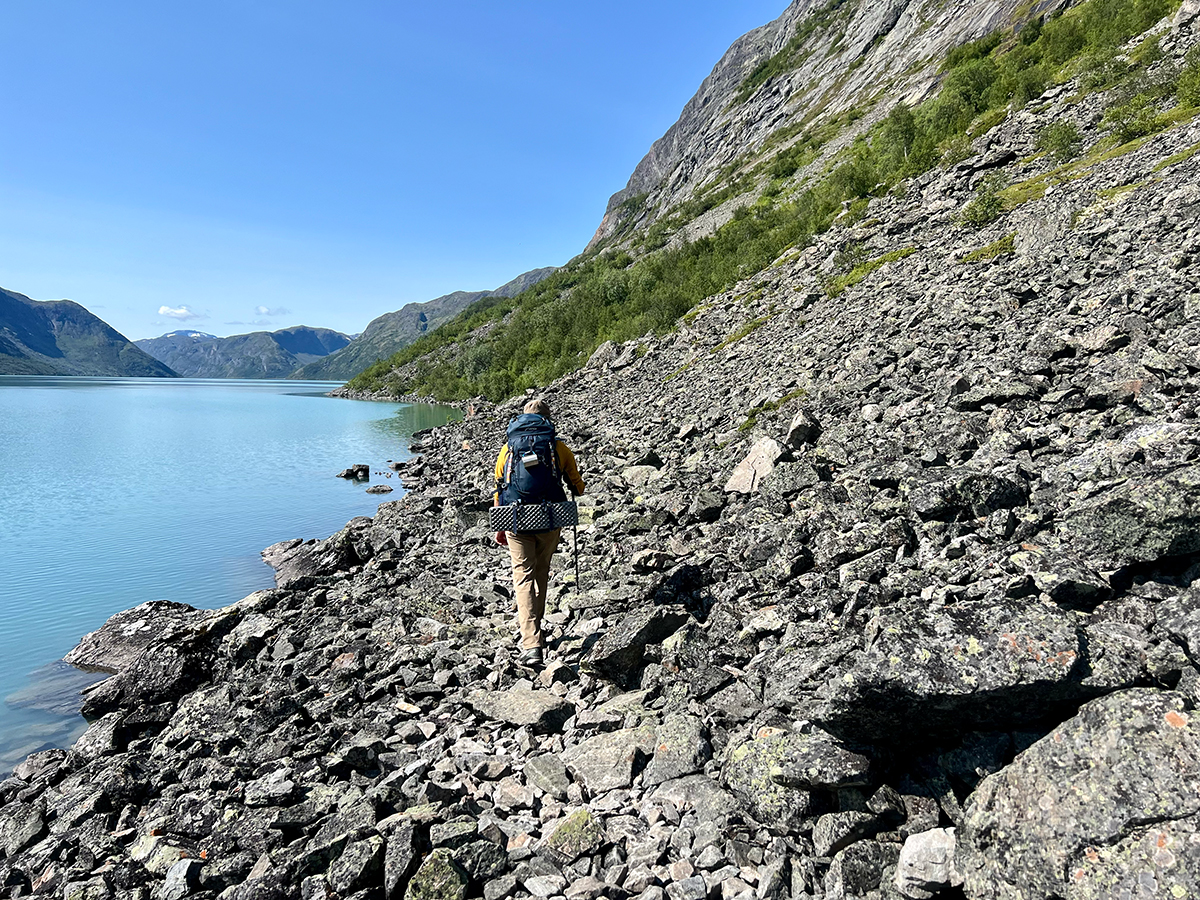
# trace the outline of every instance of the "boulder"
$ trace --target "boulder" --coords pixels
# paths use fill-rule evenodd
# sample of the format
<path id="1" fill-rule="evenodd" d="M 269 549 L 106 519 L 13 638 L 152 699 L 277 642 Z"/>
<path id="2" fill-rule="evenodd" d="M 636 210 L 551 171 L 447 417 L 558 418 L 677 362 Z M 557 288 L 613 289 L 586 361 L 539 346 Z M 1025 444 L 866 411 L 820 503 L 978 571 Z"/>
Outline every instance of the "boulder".
<path id="1" fill-rule="evenodd" d="M 895 876 L 895 886 L 902 895 L 913 900 L 930 900 L 948 887 L 959 887 L 962 883 L 962 877 L 955 868 L 954 861 L 956 843 L 954 829 L 933 828 L 907 837 L 902 848 Z"/>
<path id="2" fill-rule="evenodd" d="M 901 484 L 903 493 L 913 511 L 923 520 L 952 520 L 962 516 L 983 517 L 999 510 L 1020 507 L 1028 501 L 1028 490 L 1026 486 L 1012 479 L 989 473 L 963 469 L 933 470 L 929 473 L 904 479 Z"/>
<path id="3" fill-rule="evenodd" d="M 671 635 L 688 620 L 688 612 L 680 606 L 646 606 L 629 613 L 617 625 L 606 632 L 583 660 L 581 667 L 584 671 L 626 686 L 634 686 L 643 663 L 646 645 L 660 642 Z"/>
<path id="4" fill-rule="evenodd" d="M 571 780 L 561 759 L 556 754 L 543 754 L 529 759 L 525 766 L 524 774 L 528 784 L 560 800 L 566 799 Z"/>
<path id="5" fill-rule="evenodd" d="M 725 493 L 751 494 L 758 490 L 784 455 L 783 448 L 772 438 L 763 438 L 754 444 L 747 456 L 736 467 L 724 487 Z"/>
<path id="6" fill-rule="evenodd" d="M 1006 730 L 1047 718 L 1098 693 L 1081 683 L 1088 671 L 1085 648 L 1073 617 L 1057 607 L 1024 601 L 969 601 L 938 609 L 891 609 L 880 612 L 871 626 L 868 648 L 849 655 L 827 673 L 811 717 L 830 733 L 843 739 L 896 743 L 906 735 L 923 742 L 937 736 L 951 738 L 971 730 Z M 920 734 L 911 731 L 912 722 L 921 722 Z"/>
<path id="7" fill-rule="evenodd" d="M 1065 513 L 1060 530 L 1068 539 L 1075 538 L 1111 568 L 1200 552 L 1200 466 L 1191 466 L 1157 478 L 1135 478 L 1107 489 L 1097 496 L 1069 508 Z"/>
<path id="8" fill-rule="evenodd" d="M 1030 747 L 1006 768 L 984 780 L 966 802 L 964 824 L 959 831 L 956 864 L 969 897 L 1021 898 L 1059 896 L 1089 900 L 1122 896 L 1118 884 L 1129 884 L 1132 896 L 1138 896 L 1137 883 L 1149 877 L 1165 889 L 1160 896 L 1191 897 L 1200 878 L 1200 853 L 1194 852 L 1194 819 L 1200 812 L 1200 721 L 1181 694 L 1134 688 L 1089 702 L 1077 714 Z M 1133 864 L 1134 859 L 1147 862 L 1145 870 Z M 1175 853 L 1186 845 L 1192 852 Z"/>
<path id="9" fill-rule="evenodd" d="M 160 600 L 147 602 L 113 615 L 98 629 L 85 635 L 76 646 L 63 657 L 65 662 L 82 669 L 115 674 L 129 669 L 145 650 L 192 637 L 205 631 L 219 620 L 234 615 L 238 605 L 221 610 L 198 610 L 186 604 Z"/>
<path id="10" fill-rule="evenodd" d="M 734 747 L 729 753 L 722 770 L 722 780 L 750 816 L 763 825 L 778 831 L 798 832 L 806 820 L 816 809 L 812 796 L 806 789 L 783 786 L 770 777 L 791 748 L 790 733 L 777 729 L 767 728 L 761 730 L 756 736 Z"/>
<path id="11" fill-rule="evenodd" d="M 581 809 L 546 826 L 545 833 L 539 848 L 557 864 L 566 865 L 582 857 L 594 854 L 604 842 L 605 837 L 604 830 L 587 809 Z"/>
<path id="12" fill-rule="evenodd" d="M 643 778 L 643 783 L 647 788 L 700 771 L 711 756 L 711 747 L 702 721 L 695 716 L 684 714 L 669 714 L 657 729 L 653 757 L 647 765 Z"/>
<path id="13" fill-rule="evenodd" d="M 468 703 L 483 716 L 519 727 L 527 726 L 536 733 L 546 733 L 559 730 L 565 721 L 574 714 L 575 706 L 569 701 L 546 692 L 516 689 L 504 691 L 473 691 L 467 696 Z"/>
<path id="14" fill-rule="evenodd" d="M 611 790 L 629 787 L 636 770 L 641 768 L 640 762 L 654 751 L 655 731 L 650 725 L 596 735 L 563 752 L 562 759 L 567 768 L 592 796 Z"/>
<path id="15" fill-rule="evenodd" d="M 841 788 L 864 786 L 870 783 L 872 763 L 869 757 L 853 750 L 831 736 L 819 730 L 808 733 L 787 733 L 780 736 L 780 752 L 777 761 L 770 769 L 769 776 L 774 783 L 790 788 L 820 788 L 836 790 Z"/>
<path id="16" fill-rule="evenodd" d="M 409 882 L 404 895 L 405 900 L 462 900 L 466 897 L 469 879 L 466 873 L 453 859 L 452 851 L 444 848 L 440 848 L 432 851 L 424 860 Z"/>

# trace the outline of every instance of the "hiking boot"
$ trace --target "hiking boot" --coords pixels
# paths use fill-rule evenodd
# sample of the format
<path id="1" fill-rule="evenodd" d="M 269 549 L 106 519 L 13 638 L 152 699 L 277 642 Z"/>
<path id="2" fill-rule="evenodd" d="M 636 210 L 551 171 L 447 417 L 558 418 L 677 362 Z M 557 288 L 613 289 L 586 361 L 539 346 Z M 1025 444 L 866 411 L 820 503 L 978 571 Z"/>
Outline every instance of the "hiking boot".
<path id="1" fill-rule="evenodd" d="M 543 663 L 543 649 L 539 646 L 522 651 L 519 658 L 522 665 L 532 667 L 541 667 Z"/>

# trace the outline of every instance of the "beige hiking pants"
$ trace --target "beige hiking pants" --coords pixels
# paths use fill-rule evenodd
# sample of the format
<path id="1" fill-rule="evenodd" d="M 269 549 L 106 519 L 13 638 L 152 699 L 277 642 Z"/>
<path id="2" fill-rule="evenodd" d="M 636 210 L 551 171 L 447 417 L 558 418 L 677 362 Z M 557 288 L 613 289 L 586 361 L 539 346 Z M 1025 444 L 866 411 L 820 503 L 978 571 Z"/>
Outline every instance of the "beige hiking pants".
<path id="1" fill-rule="evenodd" d="M 544 613 L 551 560 L 560 539 L 561 528 L 547 532 L 538 534 L 519 534 L 507 532 L 507 540 L 511 559 L 516 597 L 518 622 L 521 633 L 523 650 L 545 645 L 541 624 Z"/>

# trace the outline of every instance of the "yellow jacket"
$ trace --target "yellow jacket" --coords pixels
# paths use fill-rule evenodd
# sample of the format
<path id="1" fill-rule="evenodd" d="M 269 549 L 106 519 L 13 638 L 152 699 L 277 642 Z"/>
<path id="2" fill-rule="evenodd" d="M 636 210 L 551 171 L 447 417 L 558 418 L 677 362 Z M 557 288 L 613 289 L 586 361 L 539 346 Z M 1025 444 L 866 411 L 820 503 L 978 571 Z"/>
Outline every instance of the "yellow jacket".
<path id="1" fill-rule="evenodd" d="M 574 455 L 567 445 L 561 440 L 556 440 L 556 457 L 560 471 L 566 478 L 573 492 L 577 496 L 583 495 L 585 491 L 585 484 L 578 470 Z M 509 450 L 507 442 L 501 449 L 495 465 L 495 477 L 496 489 L 494 495 L 494 505 L 499 505 L 499 491 L 504 479 L 504 472 Z"/>

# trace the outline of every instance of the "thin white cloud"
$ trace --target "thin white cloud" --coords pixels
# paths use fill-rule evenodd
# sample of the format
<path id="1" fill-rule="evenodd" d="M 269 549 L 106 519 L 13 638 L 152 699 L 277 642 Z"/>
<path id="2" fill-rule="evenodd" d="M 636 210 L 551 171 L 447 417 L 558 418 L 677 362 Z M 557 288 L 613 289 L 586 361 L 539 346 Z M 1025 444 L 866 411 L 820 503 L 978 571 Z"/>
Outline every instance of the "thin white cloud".
<path id="1" fill-rule="evenodd" d="M 202 319 L 207 318 L 207 315 L 193 311 L 191 308 L 185 305 L 177 308 L 172 308 L 165 305 L 158 310 L 158 315 L 173 319 L 180 321 L 187 321 L 195 319 Z"/>
<path id="2" fill-rule="evenodd" d="M 255 308 L 255 314 L 259 316 L 270 317 L 276 317 L 290 314 L 290 310 L 282 307 L 274 308 L 270 308 L 260 305 Z"/>

